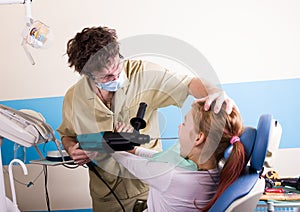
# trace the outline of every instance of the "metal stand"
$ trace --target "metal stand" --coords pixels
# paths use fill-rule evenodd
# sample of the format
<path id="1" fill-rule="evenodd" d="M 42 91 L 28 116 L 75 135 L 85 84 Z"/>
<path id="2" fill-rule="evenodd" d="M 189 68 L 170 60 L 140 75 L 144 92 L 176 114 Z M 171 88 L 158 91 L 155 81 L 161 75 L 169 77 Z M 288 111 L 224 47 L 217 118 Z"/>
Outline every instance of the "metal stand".
<path id="1" fill-rule="evenodd" d="M 1 187 L 0 192 L 0 211 L 6 211 L 7 208 L 6 203 L 5 184 L 4 181 L 3 169 L 2 156 L 2 152 L 1 148 L 3 140 L 2 136 L 1 138 L 0 136 L 0 189 Z"/>

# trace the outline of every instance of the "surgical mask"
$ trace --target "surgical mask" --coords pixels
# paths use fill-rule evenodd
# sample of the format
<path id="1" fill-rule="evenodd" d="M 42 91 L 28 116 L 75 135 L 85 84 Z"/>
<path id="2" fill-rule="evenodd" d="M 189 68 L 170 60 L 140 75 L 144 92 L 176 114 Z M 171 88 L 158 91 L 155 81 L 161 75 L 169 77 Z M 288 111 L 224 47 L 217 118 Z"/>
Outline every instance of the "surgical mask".
<path id="1" fill-rule="evenodd" d="M 103 83 L 96 83 L 96 86 L 100 89 L 106 90 L 107 91 L 114 92 L 118 90 L 118 89 L 122 87 L 125 80 L 124 72 L 121 72 L 121 73 L 118 79 L 116 79 L 116 80 Z"/>

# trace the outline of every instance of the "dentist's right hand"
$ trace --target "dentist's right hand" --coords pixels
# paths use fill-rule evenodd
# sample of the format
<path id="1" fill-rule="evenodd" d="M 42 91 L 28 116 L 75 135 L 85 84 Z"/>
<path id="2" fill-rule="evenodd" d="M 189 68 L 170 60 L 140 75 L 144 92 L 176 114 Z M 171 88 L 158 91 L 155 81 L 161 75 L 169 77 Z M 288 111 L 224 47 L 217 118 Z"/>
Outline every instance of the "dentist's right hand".
<path id="1" fill-rule="evenodd" d="M 70 156 L 74 161 L 74 163 L 78 164 L 79 165 L 83 165 L 91 161 L 89 156 L 85 153 L 87 152 L 79 148 L 79 143 L 77 143 L 74 145 L 69 147 L 68 152 Z"/>

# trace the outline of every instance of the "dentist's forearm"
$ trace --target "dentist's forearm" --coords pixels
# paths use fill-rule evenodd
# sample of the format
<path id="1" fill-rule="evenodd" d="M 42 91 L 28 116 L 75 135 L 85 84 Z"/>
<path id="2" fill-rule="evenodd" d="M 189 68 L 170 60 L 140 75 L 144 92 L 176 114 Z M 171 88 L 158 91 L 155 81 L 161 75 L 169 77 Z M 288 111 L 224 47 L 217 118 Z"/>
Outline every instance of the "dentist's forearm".
<path id="1" fill-rule="evenodd" d="M 221 90 L 221 89 L 211 83 L 207 82 L 208 81 L 201 80 L 198 78 L 193 78 L 190 83 L 189 86 L 189 93 L 196 98 L 200 99 L 201 98 L 205 97 L 209 94 L 217 92 Z"/>

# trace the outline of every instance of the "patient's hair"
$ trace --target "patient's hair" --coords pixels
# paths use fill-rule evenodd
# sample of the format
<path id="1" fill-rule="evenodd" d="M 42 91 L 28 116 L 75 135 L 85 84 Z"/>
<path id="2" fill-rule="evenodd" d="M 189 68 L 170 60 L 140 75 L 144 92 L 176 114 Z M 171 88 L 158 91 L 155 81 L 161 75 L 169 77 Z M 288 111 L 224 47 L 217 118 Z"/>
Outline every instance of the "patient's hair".
<path id="1" fill-rule="evenodd" d="M 213 156 L 216 159 L 217 163 L 224 157 L 224 152 L 230 144 L 231 146 L 230 141 L 233 136 L 239 136 L 244 132 L 244 127 L 241 116 L 238 111 L 234 107 L 231 114 L 227 114 L 225 110 L 227 105 L 224 103 L 221 110 L 218 114 L 214 113 L 213 110 L 205 111 L 203 102 L 197 102 L 192 105 L 192 113 L 194 118 L 195 128 L 197 132 L 202 132 L 206 136 L 206 140 L 205 145 L 215 145 Z M 246 159 L 244 147 L 242 143 L 238 141 L 233 144 L 233 148 L 231 153 L 220 173 L 220 179 L 219 184 L 217 190 L 215 194 L 207 205 L 203 208 L 197 208 L 203 211 L 208 211 L 218 198 L 224 191 L 224 190 L 236 180 L 242 172 L 245 166 L 245 161 Z M 213 108 L 214 106 L 214 102 L 211 106 Z M 219 133 L 219 137 L 217 136 Z"/>
<path id="2" fill-rule="evenodd" d="M 70 39 L 67 44 L 67 51 L 69 67 L 73 67 L 74 65 L 75 70 L 81 74 L 89 74 L 93 71 L 99 71 L 109 63 L 114 58 L 119 54 L 119 45 L 117 41 L 117 37 L 115 29 L 110 29 L 106 27 L 92 27 L 90 28 L 85 28 L 80 32 L 76 34 L 74 38 Z"/>

